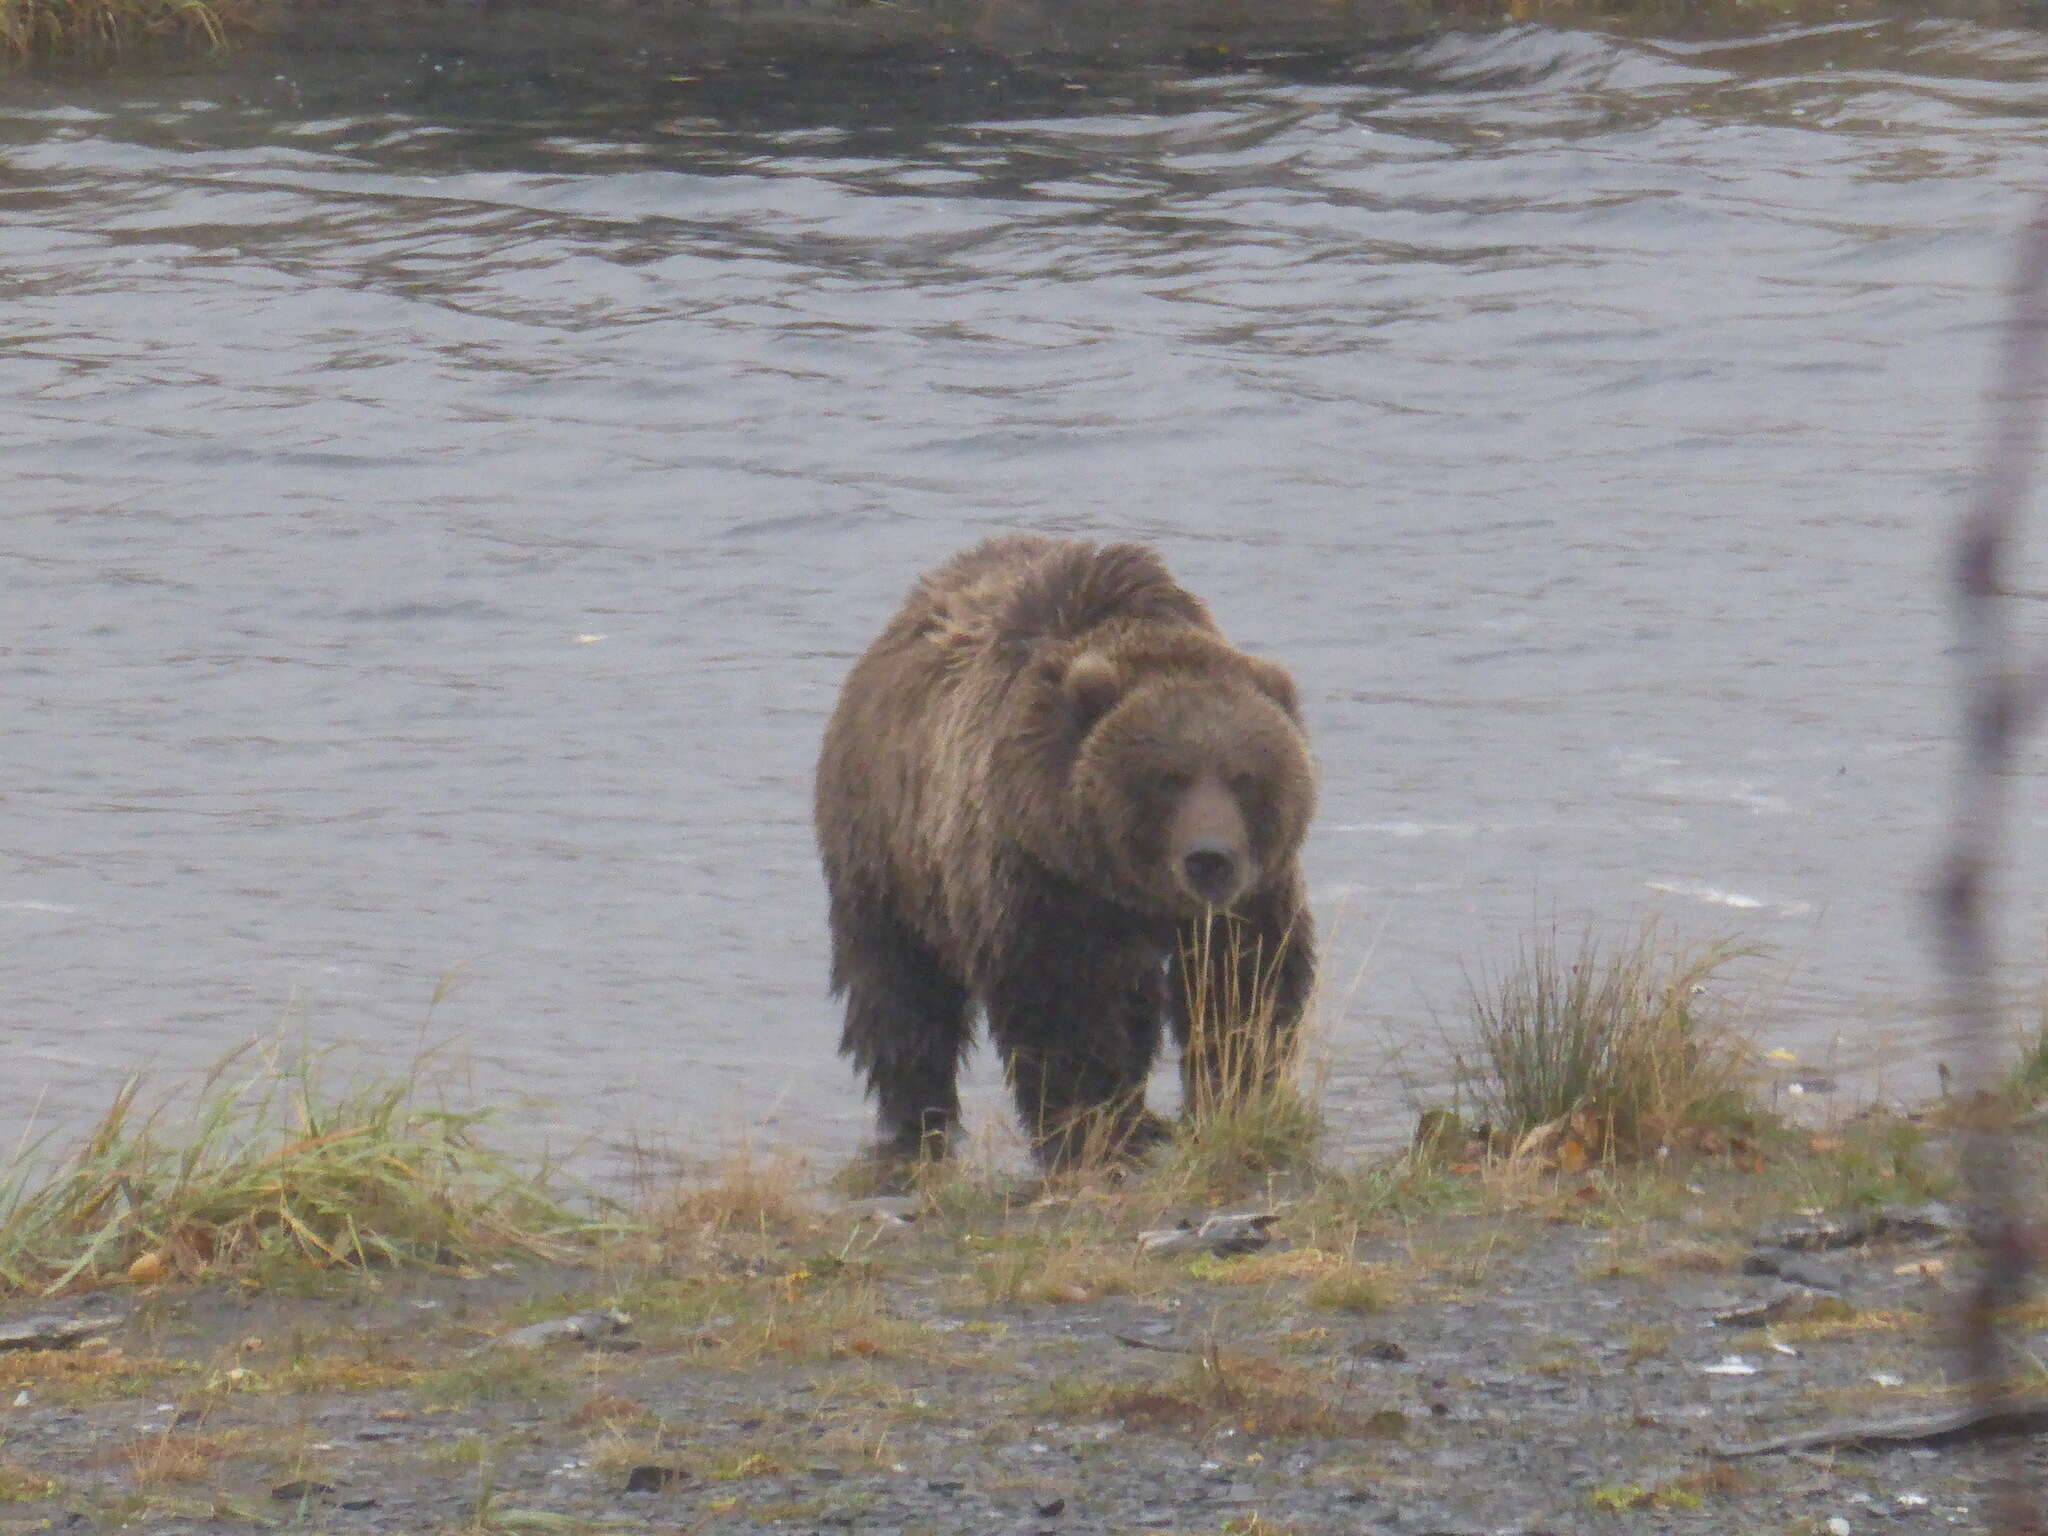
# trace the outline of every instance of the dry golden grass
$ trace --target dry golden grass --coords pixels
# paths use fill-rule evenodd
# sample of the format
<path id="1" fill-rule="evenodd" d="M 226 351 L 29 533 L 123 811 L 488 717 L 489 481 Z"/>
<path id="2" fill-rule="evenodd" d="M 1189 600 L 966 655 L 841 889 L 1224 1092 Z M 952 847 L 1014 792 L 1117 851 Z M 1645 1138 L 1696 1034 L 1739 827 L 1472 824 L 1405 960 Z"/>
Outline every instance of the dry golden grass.
<path id="1" fill-rule="evenodd" d="M 703 1353 L 706 1363 L 739 1369 L 769 1358 L 798 1362 L 893 1359 L 963 1363 L 970 1357 L 947 1335 L 892 1313 L 874 1287 L 861 1282 L 812 1289 L 801 1281 L 780 1297 L 770 1297 L 764 1305 L 735 1317 L 723 1337 Z"/>
<path id="2" fill-rule="evenodd" d="M 58 1497 L 62 1487 L 57 1480 L 38 1471 L 0 1458 L 0 1504 L 44 1501 Z"/>
<path id="3" fill-rule="evenodd" d="M 124 1469 L 134 1487 L 147 1490 L 211 1481 L 224 1460 L 247 1453 L 257 1439 L 255 1430 L 207 1431 L 202 1428 L 186 1429 L 170 1427 L 145 1435 L 103 1454 Z"/>
<path id="4" fill-rule="evenodd" d="M 1335 1438 L 1399 1432 L 1401 1416 L 1375 1410 L 1357 1399 L 1346 1383 L 1326 1373 L 1279 1359 L 1248 1355 L 1212 1347 L 1193 1357 L 1178 1372 L 1153 1384 L 1105 1383 L 1098 1380 L 1072 1380 L 1054 1385 L 1052 1408 L 1072 1418 L 1117 1420 L 1132 1428 L 1208 1430 L 1227 1427 L 1256 1438 Z"/>
<path id="5" fill-rule="evenodd" d="M 742 1248 L 765 1252 L 789 1241 L 816 1236 L 823 1226 L 823 1214 L 812 1192 L 810 1163 L 795 1152 L 760 1154 L 744 1144 L 713 1164 L 698 1170 L 654 1176 L 644 1172 L 636 1178 L 633 1203 L 637 1227 L 673 1257 Z"/>
<path id="6" fill-rule="evenodd" d="M 442 1107 L 436 1060 L 424 1053 L 401 1078 L 363 1080 L 333 1091 L 321 1079 L 323 1056 L 272 1038 L 233 1051 L 210 1070 L 181 1118 L 166 1103 L 142 1109 L 136 1080 L 125 1085 L 77 1149 L 52 1169 L 27 1150 L 0 1171 L 0 1289 L 52 1294 L 119 1281 L 141 1283 L 213 1273 L 260 1281 L 324 1270 L 389 1265 L 466 1265 L 509 1254 L 563 1259 L 581 1254 L 615 1225 L 571 1209 L 553 1190 L 550 1169 L 524 1167 L 490 1148 L 482 1137 L 490 1114 Z"/>
<path id="7" fill-rule="evenodd" d="M 1573 1173 L 1594 1163 L 1631 1160 L 1695 1146 L 1719 1147 L 1763 1120 L 1755 1098 L 1755 1050 L 1707 989 L 1719 971 L 1756 951 L 1724 940 L 1693 948 L 1666 948 L 1653 921 L 1616 946 L 1604 946 L 1589 932 L 1569 951 L 1556 931 L 1525 947 L 1507 973 L 1472 986 L 1470 1040 L 1451 1045 L 1452 1067 L 1501 1151 L 1536 1151 L 1545 1164 Z"/>
<path id="8" fill-rule="evenodd" d="M 1227 1285 L 1257 1285 L 1292 1280 L 1312 1280 L 1353 1266 L 1342 1254 L 1315 1247 L 1296 1247 L 1260 1251 L 1255 1253 L 1224 1257 L 1200 1256 L 1186 1263 L 1187 1274 L 1209 1283 Z"/>
<path id="9" fill-rule="evenodd" d="M 973 1260 L 971 1274 L 978 1301 L 991 1305 L 1083 1303 L 1107 1296 L 1134 1296 L 1158 1292 L 1164 1279 L 1160 1265 L 1137 1254 L 1127 1238 L 1116 1240 L 1083 1233 L 1045 1235 L 1033 1232 L 999 1238 L 980 1248 Z"/>
<path id="10" fill-rule="evenodd" d="M 1595 1510 L 1616 1513 L 1651 1511 L 1696 1511 L 1704 1509 L 1710 1500 L 1742 1493 L 1752 1486 L 1748 1474 L 1723 1462 L 1646 1487 L 1634 1484 L 1602 1484 L 1588 1491 L 1588 1505 Z"/>
<path id="11" fill-rule="evenodd" d="M 74 1406 L 168 1391 L 186 1385 L 202 1371 L 195 1362 L 148 1356 L 132 1356 L 117 1348 L 58 1351 L 20 1351 L 0 1355 L 0 1386 L 12 1394 L 26 1389 L 37 1403 Z"/>
<path id="12" fill-rule="evenodd" d="M 1276 1176 L 1312 1172 L 1324 1127 L 1320 1110 L 1321 1074 L 1303 1071 L 1315 1033 L 1316 1005 L 1312 997 L 1297 1028 L 1284 1040 L 1275 1024 L 1283 951 L 1269 954 L 1228 915 L 1218 915 L 1202 926 L 1180 957 L 1179 972 L 1187 978 L 1190 1033 L 1186 1057 L 1205 1066 L 1184 1074 L 1183 1119 L 1158 1178 L 1189 1193 L 1222 1194 L 1261 1186 Z"/>
<path id="13" fill-rule="evenodd" d="M 1881 1309 L 1865 1309 L 1841 1298 L 1826 1297 L 1818 1299 L 1812 1311 L 1797 1319 L 1774 1325 L 1771 1332 L 1786 1342 L 1809 1342 L 1849 1336 L 1933 1327 L 1930 1319 L 1921 1314 Z"/>
<path id="14" fill-rule="evenodd" d="M 377 1361 L 357 1356 L 323 1355 L 295 1359 L 273 1370 L 254 1370 L 255 1390 L 310 1394 L 367 1392 L 393 1389 L 410 1385 L 419 1379 L 422 1367 L 403 1357 Z"/>

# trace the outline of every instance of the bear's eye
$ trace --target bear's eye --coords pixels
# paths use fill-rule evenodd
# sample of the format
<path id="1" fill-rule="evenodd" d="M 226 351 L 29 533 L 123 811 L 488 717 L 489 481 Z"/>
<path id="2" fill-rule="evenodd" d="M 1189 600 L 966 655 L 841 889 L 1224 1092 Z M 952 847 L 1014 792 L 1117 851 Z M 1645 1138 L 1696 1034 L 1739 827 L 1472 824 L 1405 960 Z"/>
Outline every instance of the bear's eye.
<path id="1" fill-rule="evenodd" d="M 1239 772 L 1231 775 L 1228 782 L 1233 794 L 1242 799 L 1249 799 L 1258 787 L 1258 776 L 1250 772 Z"/>
<path id="2" fill-rule="evenodd" d="M 1186 791 L 1191 781 L 1188 775 L 1175 771 L 1161 770 L 1152 775 L 1150 786 L 1155 794 L 1163 798 L 1176 796 Z"/>

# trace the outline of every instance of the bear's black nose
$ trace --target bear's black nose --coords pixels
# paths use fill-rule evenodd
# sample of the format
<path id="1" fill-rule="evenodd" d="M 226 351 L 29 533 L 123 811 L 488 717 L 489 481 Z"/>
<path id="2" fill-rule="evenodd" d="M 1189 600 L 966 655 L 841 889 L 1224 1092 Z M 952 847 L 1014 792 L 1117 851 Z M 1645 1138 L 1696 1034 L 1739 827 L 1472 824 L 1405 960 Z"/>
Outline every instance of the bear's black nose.
<path id="1" fill-rule="evenodd" d="M 1235 858 L 1224 848 L 1204 844 L 1191 850 L 1183 856 L 1183 869 L 1189 887 L 1196 896 L 1210 905 L 1223 905 L 1237 894 L 1238 868 Z"/>

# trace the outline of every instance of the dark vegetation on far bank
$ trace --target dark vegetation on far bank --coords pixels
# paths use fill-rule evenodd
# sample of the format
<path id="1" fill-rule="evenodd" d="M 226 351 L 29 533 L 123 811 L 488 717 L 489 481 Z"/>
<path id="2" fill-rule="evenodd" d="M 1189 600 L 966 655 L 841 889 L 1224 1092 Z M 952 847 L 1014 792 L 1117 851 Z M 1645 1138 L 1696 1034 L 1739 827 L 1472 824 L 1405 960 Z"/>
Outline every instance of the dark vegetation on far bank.
<path id="1" fill-rule="evenodd" d="M 410 31 L 448 47 L 516 35 L 543 45 L 552 34 L 567 51 L 627 34 L 678 52 L 817 47 L 842 50 L 908 44 L 1078 55 L 1150 50 L 1166 55 L 1279 46 L 1342 45 L 1450 27 L 1483 27 L 1520 22 L 1696 33 L 1752 30 L 1776 24 L 1935 13 L 2021 23 L 2031 14 L 2027 0 L 1955 0 L 1908 6 L 1897 0 L 1151 0 L 1136 8 L 1120 0 L 614 0 L 119 0 L 0 0 L 0 58 L 33 61 L 228 52 L 254 40 L 308 35 L 327 45 L 402 39 Z"/>

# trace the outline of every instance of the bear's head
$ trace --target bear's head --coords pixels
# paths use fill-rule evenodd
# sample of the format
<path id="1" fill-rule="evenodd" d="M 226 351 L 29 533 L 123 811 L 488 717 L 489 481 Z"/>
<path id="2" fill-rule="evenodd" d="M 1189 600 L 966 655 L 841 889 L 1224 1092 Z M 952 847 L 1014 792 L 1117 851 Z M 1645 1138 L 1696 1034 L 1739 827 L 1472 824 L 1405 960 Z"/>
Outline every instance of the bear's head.
<path id="1" fill-rule="evenodd" d="M 1203 644 L 1192 654 L 1159 659 L 1083 652 L 1060 662 L 1054 682 L 1076 744 L 1070 781 L 1074 814 L 1095 861 L 1133 905 L 1178 919 L 1234 906 L 1292 863 L 1314 809 L 1315 774 L 1298 718 L 1294 685 L 1281 668 L 1218 644 Z"/>

